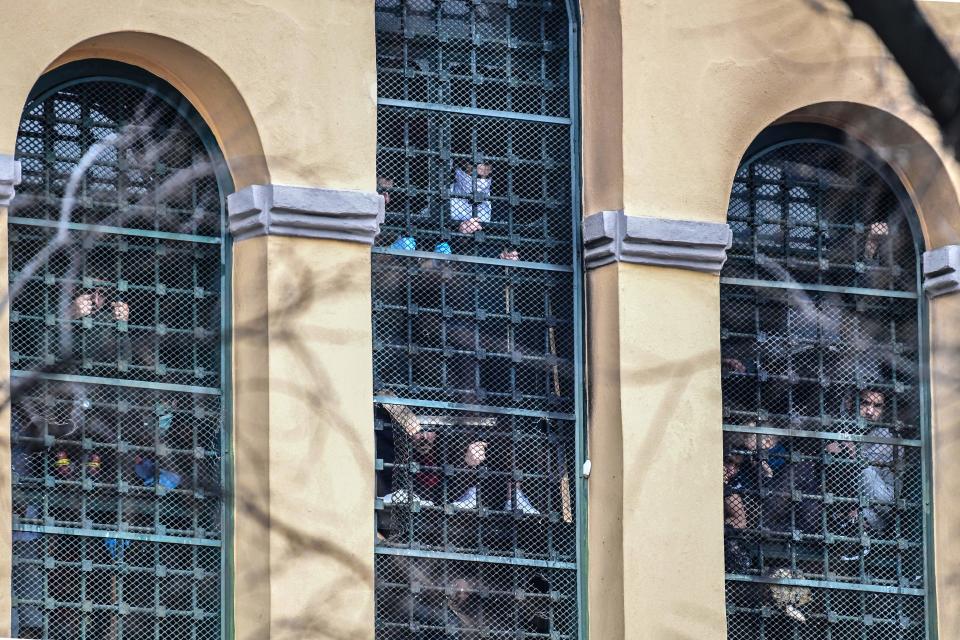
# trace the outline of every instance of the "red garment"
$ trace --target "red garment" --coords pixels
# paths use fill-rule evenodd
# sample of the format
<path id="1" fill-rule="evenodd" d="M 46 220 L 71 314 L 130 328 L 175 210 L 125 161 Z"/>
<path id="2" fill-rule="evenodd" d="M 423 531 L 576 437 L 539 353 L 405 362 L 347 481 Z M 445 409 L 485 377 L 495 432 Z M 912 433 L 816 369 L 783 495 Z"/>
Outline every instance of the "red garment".
<path id="1" fill-rule="evenodd" d="M 440 483 L 441 477 L 439 473 L 432 471 L 421 471 L 415 475 L 416 482 L 423 487 L 430 488 L 434 487 Z M 435 466 L 435 456 L 431 453 L 422 456 L 418 456 L 418 463 L 425 467 L 431 467 Z"/>

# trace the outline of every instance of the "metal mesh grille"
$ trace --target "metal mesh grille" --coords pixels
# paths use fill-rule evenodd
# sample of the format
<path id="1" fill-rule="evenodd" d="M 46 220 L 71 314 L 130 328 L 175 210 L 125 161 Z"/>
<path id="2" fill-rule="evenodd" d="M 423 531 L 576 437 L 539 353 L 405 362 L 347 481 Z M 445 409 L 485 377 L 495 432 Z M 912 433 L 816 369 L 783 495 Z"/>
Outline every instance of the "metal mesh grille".
<path id="1" fill-rule="evenodd" d="M 376 0 L 379 101 L 378 124 L 378 189 L 386 199 L 386 216 L 374 248 L 372 275 L 375 412 L 377 444 L 377 635 L 378 639 L 464 637 L 578 638 L 577 509 L 579 295 L 571 153 L 569 18 L 564 2 L 536 0 Z"/>
<path id="2" fill-rule="evenodd" d="M 736 175 L 728 215 L 735 239 L 721 278 L 721 330 L 724 414 L 724 497 L 728 632 L 730 639 L 876 638 L 925 639 L 925 575 L 926 485 L 920 379 L 918 253 L 908 218 L 912 212 L 858 147 L 818 141 L 796 141 L 773 147 L 743 165 Z"/>
<path id="3" fill-rule="evenodd" d="M 24 175 L 9 214 L 11 364 L 13 369 L 12 418 L 14 542 L 13 619 L 15 635 L 26 638 L 217 638 L 221 635 L 223 503 L 221 493 L 224 451 L 221 336 L 224 259 L 222 195 L 203 141 L 181 113 L 151 90 L 119 81 L 85 81 L 64 86 L 27 106 L 21 121 L 16 150 Z"/>
<path id="4" fill-rule="evenodd" d="M 376 0 L 378 95 L 383 100 L 396 100 L 485 109 L 504 112 L 564 117 L 569 115 L 569 56 L 568 37 L 569 21 L 563 0 Z"/>

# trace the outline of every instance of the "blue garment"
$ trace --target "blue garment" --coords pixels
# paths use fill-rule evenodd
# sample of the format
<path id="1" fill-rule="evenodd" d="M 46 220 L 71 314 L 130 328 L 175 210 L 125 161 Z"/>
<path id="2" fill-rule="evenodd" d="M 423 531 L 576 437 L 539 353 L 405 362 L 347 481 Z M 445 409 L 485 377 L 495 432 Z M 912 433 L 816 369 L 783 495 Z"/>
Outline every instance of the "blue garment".
<path id="1" fill-rule="evenodd" d="M 116 560 L 119 553 L 130 546 L 131 542 L 130 540 L 120 540 L 113 538 L 105 538 L 103 541 L 112 559 Z"/>
<path id="2" fill-rule="evenodd" d="M 409 236 L 400 236 L 391 244 L 391 248 L 397 250 L 414 251 L 417 247 L 416 238 Z"/>
<path id="3" fill-rule="evenodd" d="M 161 469 L 157 472 L 157 465 L 151 458 L 144 458 L 135 464 L 134 469 L 136 474 L 143 482 L 144 486 L 153 487 L 158 481 L 161 486 L 171 490 L 177 487 L 180 483 L 181 479 L 179 475 L 169 470 Z"/>
<path id="4" fill-rule="evenodd" d="M 787 462 L 788 453 L 786 448 L 782 443 L 778 443 L 767 451 L 768 460 L 767 461 L 769 465 L 775 472 L 784 467 Z"/>

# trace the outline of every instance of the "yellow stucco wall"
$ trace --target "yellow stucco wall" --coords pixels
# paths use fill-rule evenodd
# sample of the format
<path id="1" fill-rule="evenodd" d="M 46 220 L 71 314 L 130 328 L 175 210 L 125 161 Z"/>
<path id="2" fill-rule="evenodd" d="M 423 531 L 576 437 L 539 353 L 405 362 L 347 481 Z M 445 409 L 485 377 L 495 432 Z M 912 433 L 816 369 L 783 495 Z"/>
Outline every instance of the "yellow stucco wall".
<path id="1" fill-rule="evenodd" d="M 937 128 L 909 98 L 904 78 L 866 27 L 848 20 L 839 2 L 810 3 L 788 0 L 705 3 L 698 0 L 583 0 L 583 106 L 584 214 L 623 207 L 628 215 L 724 222 L 733 175 L 746 148 L 763 129 L 778 121 L 815 121 L 841 127 L 872 146 L 892 164 L 915 200 L 928 249 L 960 242 L 957 162 L 940 148 Z M 610 532 L 611 523 L 590 512 L 590 553 L 591 630 L 600 638 L 622 627 L 627 638 L 723 638 L 723 594 L 716 584 L 721 529 L 719 473 L 720 401 L 715 365 L 719 352 L 719 331 L 691 312 L 715 314 L 719 288 L 716 277 L 687 276 L 688 283 L 666 269 L 605 269 L 589 276 L 591 332 L 591 454 L 600 470 L 610 463 L 609 473 L 589 481 L 592 504 L 623 498 L 623 531 Z M 935 300 L 932 306 L 936 582 L 940 638 L 960 637 L 960 512 L 951 498 L 960 474 L 948 461 L 960 436 L 960 424 L 950 408 L 957 405 L 956 385 L 951 384 L 958 338 L 954 316 L 956 300 Z M 653 383 L 641 373 L 698 361 L 688 398 L 676 399 L 674 409 L 665 403 L 667 382 Z M 922 3 L 943 34 L 954 34 L 960 26 L 960 4 Z M 682 552 L 672 552 L 664 542 L 667 531 L 698 531 L 700 545 L 682 544 Z M 608 586 L 617 582 L 605 573 L 622 560 L 623 599 L 608 597 Z M 629 479 L 637 463 L 653 464 L 658 473 L 644 473 L 642 486 Z M 647 459 L 652 439 L 668 460 Z M 669 310 L 669 330 L 660 334 L 662 318 L 654 309 Z M 626 551 L 632 545 L 659 559 L 653 561 Z M 670 576 L 670 567 L 685 567 L 682 581 Z M 669 296 L 668 282 L 685 290 Z M 686 304 L 674 313 L 676 295 Z M 653 419 L 655 407 L 663 407 L 662 418 Z M 677 487 L 703 487 L 700 493 Z"/>
<path id="2" fill-rule="evenodd" d="M 785 117 L 835 123 L 885 150 L 917 200 L 930 248 L 960 241 L 957 164 L 938 149 L 936 129 L 904 96 L 904 81 L 866 29 L 798 0 L 644 0 L 582 0 L 584 213 L 624 207 L 628 214 L 723 222 L 734 171 L 745 149 L 764 127 Z M 298 630 L 351 638 L 372 637 L 372 446 L 369 369 L 369 253 L 360 245 L 274 238 L 241 242 L 235 250 L 235 318 L 239 328 L 234 355 L 238 491 L 249 503 L 248 517 L 238 510 L 236 544 L 237 627 L 240 637 L 258 637 L 266 625 L 276 637 L 297 637 Z M 591 500 L 614 507 L 589 511 L 591 629 L 593 638 L 723 638 L 718 286 L 716 277 L 649 267 L 610 266 L 589 275 L 591 422 Z M 0 57 L 0 153 L 13 153 L 19 112 L 32 85 L 44 71 L 69 60 L 101 56 L 139 64 L 179 88 L 204 115 L 225 151 L 237 187 L 260 182 L 369 190 L 375 178 L 375 73 L 372 2 L 368 0 L 81 1 L 35 0 L 23 14 L 11 13 Z M 948 497 L 960 484 L 960 471 L 950 465 L 960 429 L 954 408 L 960 399 L 951 381 L 958 297 L 934 302 L 934 453 L 938 595 L 941 638 L 960 637 L 960 511 Z M 0 636 L 8 622 L 9 477 L 3 453 L 0 464 L 0 609 Z M 960 26 L 960 5 L 930 4 L 940 27 L 949 32 Z M 309 520 L 303 536 L 285 537 L 284 525 Z M 292 314 L 287 302 L 308 290 L 310 302 Z M 6 246 L 5 225 L 0 225 L 0 246 Z"/>
<path id="3" fill-rule="evenodd" d="M 588 599 L 590 604 L 589 637 L 606 638 L 624 638 L 624 612 L 626 604 L 624 589 L 624 546 L 631 543 L 624 529 L 623 499 L 625 487 L 623 456 L 624 423 L 620 400 L 621 376 L 619 314 L 608 311 L 620 307 L 619 269 L 616 263 L 588 272 L 588 318 L 590 328 L 589 373 L 590 419 L 588 427 L 589 456 L 595 468 L 588 481 L 589 504 L 603 504 L 604 509 L 588 509 L 588 550 L 589 560 Z"/>
<path id="4" fill-rule="evenodd" d="M 8 470 L 12 468 L 10 433 L 10 393 L 9 376 L 0 383 L 0 441 L 0 511 L 0 554 L 0 630 L 9 629 L 11 618 L 11 593 L 8 586 L 11 582 L 12 529 L 9 525 L 13 506 L 11 479 Z M 0 372 L 10 371 L 10 347 L 8 330 L 9 322 L 9 306 L 5 304 L 0 312 Z M 9 280 L 8 257 L 8 245 L 6 241 L 7 215 L 7 207 L 0 207 L 0 262 L 0 281 L 4 287 Z"/>
<path id="5" fill-rule="evenodd" d="M 624 127 L 623 108 L 623 89 L 624 79 L 620 54 L 611 52 L 621 52 L 623 31 L 620 17 L 619 0 L 583 0 L 581 10 L 582 15 L 581 60 L 583 81 L 581 85 L 581 100 L 583 148 L 583 207 L 586 214 L 606 210 L 618 210 L 623 208 L 624 181 L 623 136 Z"/>
<path id="6" fill-rule="evenodd" d="M 373 450 L 370 368 L 370 310 L 369 249 L 361 244 L 271 237 L 236 244 L 234 254 L 234 329 L 234 431 L 236 455 L 235 564 L 235 621 L 238 638 L 373 637 L 373 540 L 371 522 Z M 367 190 L 375 184 L 376 92 L 372 3 L 351 0 L 299 1 L 117 1 L 68 3 L 40 0 L 18 14 L 0 46 L 0 153 L 13 153 L 19 116 L 30 89 L 42 73 L 68 61 L 102 57 L 137 65 L 170 82 L 194 104 L 213 131 L 225 155 L 236 187 L 267 183 Z M 9 526 L 9 463 L 0 464 L 0 601 L 0 636 L 9 628 Z M 6 224 L 0 226 L 0 246 L 6 247 Z M 9 418 L 1 416 L 0 433 L 8 433 Z M 5 332 L 0 365 L 8 362 Z"/>
<path id="7" fill-rule="evenodd" d="M 280 237 L 263 237 L 236 243 L 234 280 L 247 285 L 235 288 L 235 376 L 234 417 L 237 454 L 236 549 L 236 623 L 239 638 L 373 638 L 373 538 L 370 505 L 374 494 L 373 477 L 372 387 L 369 360 L 372 347 L 369 322 L 360 320 L 370 314 L 369 247 L 357 243 Z"/>
<path id="8" fill-rule="evenodd" d="M 374 181 L 375 126 L 375 71 L 372 3 L 349 0 L 299 1 L 207 0 L 203 2 L 128 0 L 67 2 L 39 0 L 8 16 L 17 23 L 4 38 L 0 63 L 0 153 L 12 153 L 20 111 L 33 83 L 48 67 L 66 59 L 91 56 L 117 57 L 148 68 L 191 97 L 222 142 L 251 136 L 250 131 L 236 131 L 253 123 L 273 183 L 341 188 L 370 188 Z M 224 143 L 226 154 L 255 164 L 256 146 L 245 142 L 236 148 Z M 242 175 L 237 178 L 238 187 L 248 183 Z M 170 38 L 170 44 L 149 35 Z M 245 108 L 250 118 L 236 115 Z"/>
<path id="9" fill-rule="evenodd" d="M 841 15 L 839 3 L 827 2 L 830 12 L 817 12 L 810 3 L 788 0 L 705 3 L 694 0 L 673 0 L 669 2 L 633 2 L 625 0 L 621 3 L 623 30 L 623 65 L 624 139 L 624 201 L 628 212 L 639 215 L 723 221 L 733 173 L 746 147 L 763 128 L 796 109 L 821 102 L 854 102 L 892 112 L 929 140 L 938 139 L 934 127 L 905 96 L 903 76 L 894 65 L 884 60 L 880 44 L 866 27 Z M 948 30 L 960 20 L 960 6 L 928 2 L 943 16 L 943 28 Z M 956 164 L 950 161 L 949 168 L 956 184 Z"/>

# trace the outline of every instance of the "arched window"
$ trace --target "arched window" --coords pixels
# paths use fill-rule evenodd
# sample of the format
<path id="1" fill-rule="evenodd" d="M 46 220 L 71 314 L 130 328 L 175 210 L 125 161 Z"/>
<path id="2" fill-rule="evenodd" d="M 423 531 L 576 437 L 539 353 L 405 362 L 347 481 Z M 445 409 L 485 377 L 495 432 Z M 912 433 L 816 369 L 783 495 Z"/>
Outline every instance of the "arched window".
<path id="1" fill-rule="evenodd" d="M 931 583 L 927 568 L 928 493 L 926 388 L 922 377 L 924 310 L 919 278 L 922 243 L 911 202 L 893 172 L 866 147 L 832 129 L 815 126 L 777 126 L 764 133 L 748 152 L 735 178 L 727 217 L 735 236 L 721 279 L 721 331 L 723 382 L 725 560 L 728 637 L 740 640 L 794 638 L 927 638 L 928 614 L 926 596 Z"/>
<path id="2" fill-rule="evenodd" d="M 471 634 L 495 637 L 579 638 L 578 575 L 578 464 L 582 406 L 580 261 L 578 245 L 579 205 L 574 148 L 576 38 L 572 11 L 563 0 L 376 0 L 378 87 L 378 189 L 386 199 L 386 217 L 373 250 L 373 367 L 377 445 L 376 560 L 377 637 L 385 639 Z"/>
<path id="3" fill-rule="evenodd" d="M 225 199 L 230 184 L 212 136 L 188 103 L 167 84 L 133 67 L 104 61 L 69 64 L 41 79 L 26 104 L 19 127 L 16 155 L 22 166 L 22 181 L 9 211 L 10 330 L 12 381 L 11 443 L 13 463 L 13 625 L 16 638 L 221 638 L 223 629 L 224 547 L 223 482 L 227 444 L 224 395 L 228 371 L 221 336 L 227 313 Z"/>

